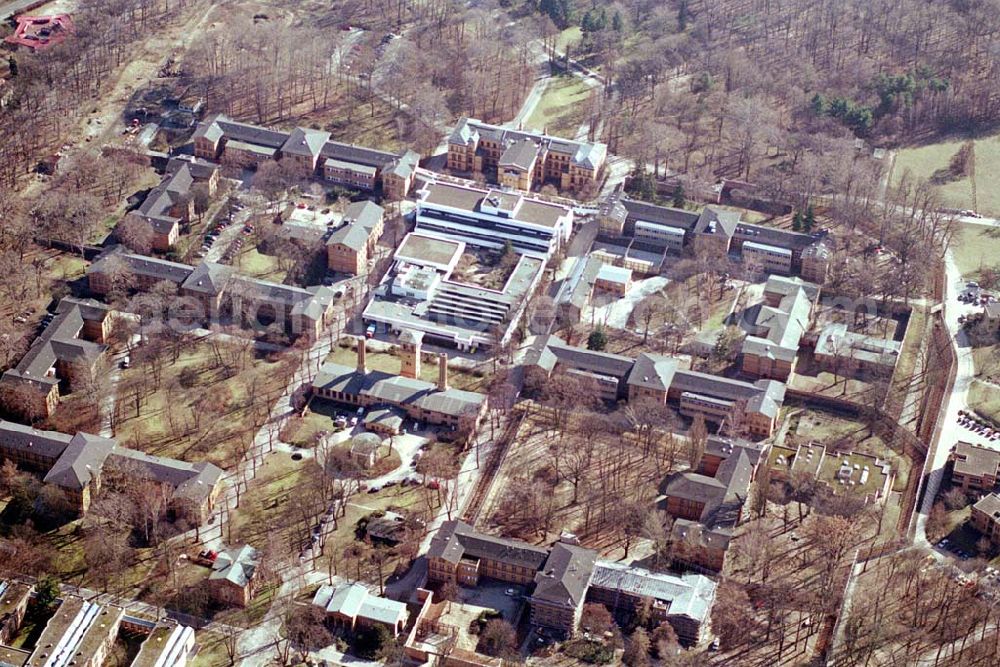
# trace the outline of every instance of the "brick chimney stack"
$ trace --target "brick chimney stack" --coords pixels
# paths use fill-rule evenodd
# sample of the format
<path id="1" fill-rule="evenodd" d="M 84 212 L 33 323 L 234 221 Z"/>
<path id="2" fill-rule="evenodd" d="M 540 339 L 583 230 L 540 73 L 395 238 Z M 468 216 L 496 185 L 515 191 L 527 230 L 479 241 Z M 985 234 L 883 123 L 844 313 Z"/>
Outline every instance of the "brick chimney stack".
<path id="1" fill-rule="evenodd" d="M 361 374 L 367 374 L 366 359 L 366 338 L 362 336 L 357 339 L 357 371 Z"/>
<path id="2" fill-rule="evenodd" d="M 447 364 L 448 358 L 446 353 L 439 353 L 439 368 L 438 389 L 441 391 L 448 391 L 448 373 Z"/>

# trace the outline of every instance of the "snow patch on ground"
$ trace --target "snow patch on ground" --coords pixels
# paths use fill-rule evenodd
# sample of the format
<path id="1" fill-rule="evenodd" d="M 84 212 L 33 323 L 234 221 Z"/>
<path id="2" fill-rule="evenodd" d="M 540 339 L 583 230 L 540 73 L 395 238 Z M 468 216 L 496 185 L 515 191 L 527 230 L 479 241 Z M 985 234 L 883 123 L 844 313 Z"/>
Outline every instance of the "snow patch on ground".
<path id="1" fill-rule="evenodd" d="M 597 297 L 594 301 L 602 304 L 589 307 L 585 310 L 581 319 L 586 322 L 599 323 L 608 328 L 624 329 L 628 326 L 629 317 L 634 309 L 642 299 L 663 289 L 670 281 L 664 277 L 654 277 L 643 280 L 635 281 L 630 287 L 623 298 L 607 297 Z"/>

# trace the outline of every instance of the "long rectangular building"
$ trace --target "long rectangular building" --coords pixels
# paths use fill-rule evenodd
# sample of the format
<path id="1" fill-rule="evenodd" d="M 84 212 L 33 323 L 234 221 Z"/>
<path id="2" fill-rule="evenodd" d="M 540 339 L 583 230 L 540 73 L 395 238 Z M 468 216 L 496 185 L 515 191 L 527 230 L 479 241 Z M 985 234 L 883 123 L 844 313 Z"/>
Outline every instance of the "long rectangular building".
<path id="1" fill-rule="evenodd" d="M 740 259 L 747 269 L 758 273 L 801 276 L 806 280 L 821 284 L 825 281 L 832 253 L 829 239 L 825 233 L 808 234 L 744 222 L 737 212 L 708 205 L 699 212 L 650 204 L 613 194 L 603 202 L 599 214 L 601 237 L 611 241 L 633 240 L 648 246 L 678 253 L 690 248 L 695 252 L 724 256 L 728 254 Z"/>
<path id="2" fill-rule="evenodd" d="M 221 488 L 222 470 L 210 463 L 193 463 L 146 454 L 119 446 L 117 440 L 80 432 L 71 436 L 60 432 L 40 430 L 0 419 L 0 460 L 11 461 L 21 468 L 41 476 L 43 483 L 52 485 L 61 490 L 80 513 L 86 512 L 92 500 L 100 491 L 104 474 L 110 467 L 122 474 L 133 475 L 162 486 L 169 492 L 174 511 L 199 525 L 207 521 Z"/>
<path id="3" fill-rule="evenodd" d="M 701 415 L 705 421 L 732 431 L 747 430 L 753 437 L 771 437 L 778 423 L 779 412 L 785 396 L 785 384 L 774 380 L 762 379 L 752 383 L 679 368 L 677 358 L 644 352 L 636 358 L 573 347 L 554 335 L 536 337 L 523 359 L 528 373 L 540 373 L 539 379 L 543 381 L 557 369 L 586 377 L 594 382 L 601 397 L 610 402 L 648 400 L 676 405 L 681 414 L 691 417 Z"/>
<path id="4" fill-rule="evenodd" d="M 329 132 L 306 128 L 296 128 L 289 132 L 275 130 L 233 120 L 222 114 L 217 114 L 199 125 L 193 136 L 195 156 L 236 168 L 255 168 L 263 162 L 273 160 L 287 161 L 295 165 L 304 178 L 317 178 L 330 183 L 366 190 L 375 190 L 380 184 L 386 197 L 396 200 L 404 198 L 412 185 L 420 157 L 412 151 L 399 154 L 362 147 L 331 140 Z"/>
<path id="5" fill-rule="evenodd" d="M 437 182 L 428 184 L 419 193 L 416 223 L 418 231 L 454 240 L 460 240 L 472 246 L 501 249 L 508 243 L 518 253 L 547 259 L 570 239 L 574 212 L 569 207 L 532 198 L 510 191 L 484 189 L 448 183 Z"/>

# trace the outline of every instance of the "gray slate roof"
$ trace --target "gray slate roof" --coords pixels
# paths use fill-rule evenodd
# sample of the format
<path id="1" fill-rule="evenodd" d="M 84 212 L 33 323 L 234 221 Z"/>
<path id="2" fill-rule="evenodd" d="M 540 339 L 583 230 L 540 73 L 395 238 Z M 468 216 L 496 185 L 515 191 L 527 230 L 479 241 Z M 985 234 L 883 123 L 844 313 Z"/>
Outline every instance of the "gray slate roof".
<path id="1" fill-rule="evenodd" d="M 424 410 L 457 417 L 477 415 L 485 400 L 484 394 L 455 389 L 441 391 L 432 383 L 377 371 L 361 374 L 355 368 L 333 363 L 325 363 L 313 381 L 313 387 L 327 390 L 374 397 L 379 402 L 404 407 L 412 405 Z"/>
<path id="2" fill-rule="evenodd" d="M 260 553 L 252 547 L 244 544 L 238 547 L 234 547 L 221 552 L 213 564 L 213 570 L 209 577 L 210 582 L 222 580 L 242 588 L 248 585 L 252 579 L 260 562 Z"/>
<path id="3" fill-rule="evenodd" d="M 558 542 L 552 548 L 541 570 L 535 576 L 536 586 L 531 598 L 553 604 L 576 607 L 584 600 L 593 572 L 597 555 L 595 551 L 578 546 Z"/>

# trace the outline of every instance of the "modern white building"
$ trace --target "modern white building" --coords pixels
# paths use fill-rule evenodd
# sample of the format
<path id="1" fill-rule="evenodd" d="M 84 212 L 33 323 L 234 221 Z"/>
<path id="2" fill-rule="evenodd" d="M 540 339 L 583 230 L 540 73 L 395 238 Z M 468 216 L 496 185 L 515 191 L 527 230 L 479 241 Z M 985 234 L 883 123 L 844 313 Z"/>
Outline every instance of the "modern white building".
<path id="1" fill-rule="evenodd" d="M 547 259 L 568 241 L 572 229 L 573 215 L 572 208 L 528 197 L 520 193 L 493 189 L 482 189 L 447 183 L 431 183 L 418 192 L 418 206 L 416 214 L 416 229 L 421 233 L 464 242 L 472 246 L 501 249 L 509 243 L 517 253 Z"/>

